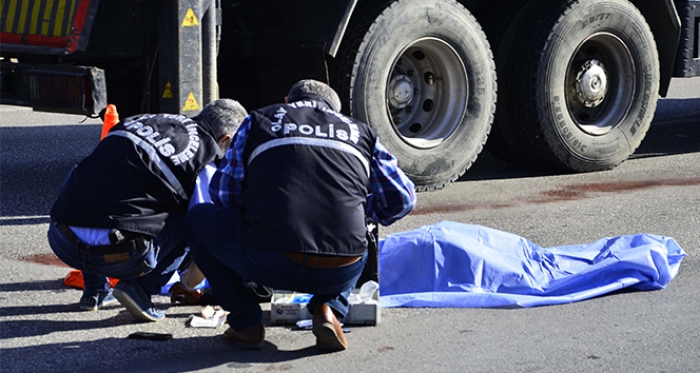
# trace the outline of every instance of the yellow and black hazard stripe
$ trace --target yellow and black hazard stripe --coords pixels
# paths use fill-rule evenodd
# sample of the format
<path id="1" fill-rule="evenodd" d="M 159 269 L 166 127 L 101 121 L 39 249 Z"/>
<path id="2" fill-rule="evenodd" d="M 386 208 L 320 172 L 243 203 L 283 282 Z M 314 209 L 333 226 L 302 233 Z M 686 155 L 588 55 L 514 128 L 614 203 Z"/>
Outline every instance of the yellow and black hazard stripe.
<path id="1" fill-rule="evenodd" d="M 77 47 L 84 30 L 87 15 L 96 8 L 98 1 L 86 0 L 0 0 L 0 7 L 2 11 L 2 17 L 0 25 L 1 39 L 3 44 L 14 44 L 65 48 L 68 53 L 73 52 Z"/>

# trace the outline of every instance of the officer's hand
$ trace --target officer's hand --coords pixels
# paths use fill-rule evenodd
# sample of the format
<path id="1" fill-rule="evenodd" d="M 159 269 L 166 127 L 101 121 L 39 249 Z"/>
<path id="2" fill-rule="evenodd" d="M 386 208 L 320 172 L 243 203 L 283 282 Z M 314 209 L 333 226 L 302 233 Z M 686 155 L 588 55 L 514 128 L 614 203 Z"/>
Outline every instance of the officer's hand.
<path id="1" fill-rule="evenodd" d="M 201 296 L 201 292 L 198 290 L 193 291 L 187 289 L 179 282 L 176 283 L 171 286 L 171 303 L 175 304 L 179 302 L 184 304 L 195 305 L 200 304 Z"/>

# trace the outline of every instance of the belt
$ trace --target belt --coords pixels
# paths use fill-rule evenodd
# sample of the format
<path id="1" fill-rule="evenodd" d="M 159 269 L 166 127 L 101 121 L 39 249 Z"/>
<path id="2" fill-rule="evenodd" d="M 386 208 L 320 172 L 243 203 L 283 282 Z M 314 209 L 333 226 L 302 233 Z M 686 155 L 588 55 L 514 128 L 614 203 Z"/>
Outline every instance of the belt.
<path id="1" fill-rule="evenodd" d="M 113 245 L 89 245 L 79 240 L 73 231 L 66 224 L 56 224 L 57 228 L 70 243 L 77 248 L 90 254 L 99 255 L 103 255 L 108 262 L 120 260 L 129 259 L 128 255 L 122 255 L 134 251 L 142 252 L 145 251 L 147 247 L 145 238 L 142 236 L 133 236 Z"/>
<path id="2" fill-rule="evenodd" d="M 300 253 L 282 252 L 282 254 L 298 263 L 309 267 L 318 268 L 340 268 L 354 263 L 360 260 L 361 256 L 346 257 L 342 256 L 317 256 Z"/>

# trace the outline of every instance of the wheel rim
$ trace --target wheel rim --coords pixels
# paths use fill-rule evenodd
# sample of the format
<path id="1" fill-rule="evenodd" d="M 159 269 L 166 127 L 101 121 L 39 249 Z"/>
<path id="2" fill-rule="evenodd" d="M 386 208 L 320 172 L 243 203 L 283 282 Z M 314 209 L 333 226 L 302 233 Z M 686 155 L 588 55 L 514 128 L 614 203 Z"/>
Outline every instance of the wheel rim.
<path id="1" fill-rule="evenodd" d="M 397 133 L 403 141 L 417 148 L 430 148 L 438 145 L 450 137 L 462 122 L 467 110 L 468 88 L 467 72 L 461 57 L 452 47 L 443 41 L 435 38 L 422 38 L 409 45 L 394 63 L 386 87 L 386 101 L 387 113 Z"/>
<path id="2" fill-rule="evenodd" d="M 566 89 L 567 104 L 571 118 L 583 132 L 596 136 L 605 135 L 614 129 L 626 116 L 632 104 L 636 89 L 636 67 L 630 51 L 621 39 L 611 33 L 596 33 L 587 38 L 577 49 L 567 69 Z"/>

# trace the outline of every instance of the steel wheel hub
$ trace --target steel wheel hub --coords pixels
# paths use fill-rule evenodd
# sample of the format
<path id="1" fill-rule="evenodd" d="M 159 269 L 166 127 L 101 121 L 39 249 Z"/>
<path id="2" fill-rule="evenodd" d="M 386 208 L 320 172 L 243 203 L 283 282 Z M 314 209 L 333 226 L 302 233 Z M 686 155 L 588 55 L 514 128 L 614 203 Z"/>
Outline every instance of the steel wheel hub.
<path id="1" fill-rule="evenodd" d="M 576 88 L 579 99 L 583 105 L 589 108 L 598 106 L 605 98 L 608 86 L 607 78 L 607 74 L 603 65 L 600 61 L 594 59 L 586 62 L 581 68 L 576 78 Z"/>
<path id="2" fill-rule="evenodd" d="M 437 38 L 425 37 L 414 41 L 397 57 L 386 80 L 385 95 L 387 114 L 401 139 L 415 148 L 428 149 L 439 145 L 449 138 L 461 124 L 467 114 L 467 103 L 469 99 L 469 78 L 462 57 L 446 42 Z"/>
<path id="3" fill-rule="evenodd" d="M 402 109 L 406 107 L 413 97 L 413 85 L 409 77 L 405 75 L 400 75 L 393 78 L 390 83 L 389 90 L 389 98 L 391 106 L 395 108 Z"/>

